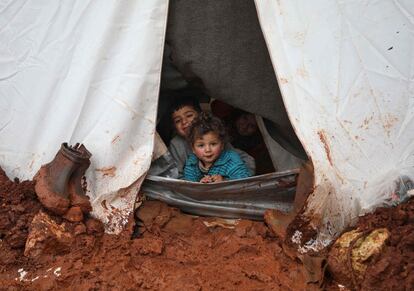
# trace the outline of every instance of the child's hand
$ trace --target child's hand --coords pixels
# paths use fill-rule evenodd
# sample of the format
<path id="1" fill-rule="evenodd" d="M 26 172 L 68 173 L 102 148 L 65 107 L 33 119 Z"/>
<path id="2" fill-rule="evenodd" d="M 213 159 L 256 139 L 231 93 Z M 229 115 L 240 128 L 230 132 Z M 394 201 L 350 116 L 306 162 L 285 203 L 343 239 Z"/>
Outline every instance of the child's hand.
<path id="1" fill-rule="evenodd" d="M 213 176 L 206 175 L 208 176 L 204 176 L 200 181 L 202 183 L 209 183 L 213 182 L 212 177 Z"/>
<path id="2" fill-rule="evenodd" d="M 209 176 L 205 176 L 199 181 L 202 183 L 208 183 L 219 182 L 224 181 L 224 178 L 220 175 L 207 175 Z"/>
<path id="3" fill-rule="evenodd" d="M 220 175 L 212 175 L 211 178 L 212 182 L 220 182 L 224 181 L 224 178 Z"/>

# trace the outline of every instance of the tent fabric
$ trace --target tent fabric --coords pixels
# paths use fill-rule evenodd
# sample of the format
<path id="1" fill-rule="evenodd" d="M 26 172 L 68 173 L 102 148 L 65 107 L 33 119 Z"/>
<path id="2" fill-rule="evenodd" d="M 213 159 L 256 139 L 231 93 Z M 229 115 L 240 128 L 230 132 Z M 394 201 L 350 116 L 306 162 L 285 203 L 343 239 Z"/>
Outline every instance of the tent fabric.
<path id="1" fill-rule="evenodd" d="M 408 178 L 414 179 L 414 65 L 414 2 L 409 0 L 349 1 L 320 0 L 316 1 L 286 0 L 273 1 L 272 0 L 255 1 L 260 21 L 290 120 L 314 165 L 315 171 L 315 190 L 308 200 L 302 215 L 315 228 L 320 223 L 319 236 L 305 243 L 308 248 L 323 247 L 340 231 L 362 213 L 387 202 L 400 180 Z"/>
<path id="2" fill-rule="evenodd" d="M 310 248 L 316 244 L 323 246 L 361 213 L 387 201 L 400 180 L 414 179 L 414 145 L 413 138 L 414 94 L 413 46 L 414 6 L 411 0 L 377 1 L 288 0 L 230 1 L 172 1 L 167 36 L 172 52 L 172 62 L 188 79 L 197 78 L 211 96 L 261 116 L 272 122 L 285 148 L 297 153 L 301 148 L 295 132 L 314 164 L 316 186 L 301 215 L 314 227 L 320 224 L 319 237 L 305 244 Z M 88 194 L 92 200 L 95 215 L 106 223 L 109 230 L 118 232 L 132 209 L 136 193 L 150 165 L 153 148 L 162 57 L 167 18 L 168 2 L 160 0 L 146 1 L 107 1 L 104 6 L 97 0 L 67 1 L 8 0 L 0 2 L 0 165 L 11 178 L 31 179 L 41 165 L 51 160 L 63 142 L 84 144 L 93 153 L 91 167 L 87 170 Z"/>
<path id="3" fill-rule="evenodd" d="M 233 180 L 216 183 L 203 184 L 157 176 L 147 176 L 142 186 L 141 190 L 147 197 L 165 202 L 171 205 L 178 207 L 182 210 L 192 214 L 212 216 L 217 216 L 227 218 L 241 218 L 259 220 L 263 220 L 263 215 L 266 209 L 276 209 L 285 212 L 289 212 L 292 210 L 296 187 L 296 179 L 299 171 L 295 169 L 287 171 L 261 175 L 238 180 Z"/>
<path id="4" fill-rule="evenodd" d="M 149 1 L 106 1 L 104 6 L 101 1 L 92 0 L 64 1 L 13 0 L 0 2 L 0 165 L 10 177 L 17 177 L 21 179 L 31 179 L 41 166 L 53 159 L 62 142 L 83 143 L 92 154 L 91 165 L 87 172 L 88 193 L 93 205 L 93 214 L 107 223 L 109 229 L 116 232 L 125 221 L 132 209 L 137 190 L 150 164 L 153 145 L 163 49 L 168 7 L 168 1 L 159 0 Z"/>
<path id="5" fill-rule="evenodd" d="M 267 148 L 274 167 L 277 172 L 286 171 L 292 169 L 300 168 L 304 162 L 304 160 L 298 158 L 286 150 L 281 146 L 272 138 L 267 129 L 264 122 L 262 117 L 256 115 L 256 121 L 259 129 L 262 135 Z"/>

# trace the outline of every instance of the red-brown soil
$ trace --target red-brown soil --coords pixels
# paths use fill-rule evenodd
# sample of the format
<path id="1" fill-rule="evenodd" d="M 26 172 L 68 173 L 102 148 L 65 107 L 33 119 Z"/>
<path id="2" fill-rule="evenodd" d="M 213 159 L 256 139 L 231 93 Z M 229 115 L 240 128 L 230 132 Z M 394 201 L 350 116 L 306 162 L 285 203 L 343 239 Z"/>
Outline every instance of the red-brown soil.
<path id="1" fill-rule="evenodd" d="M 362 230 L 366 230 L 385 227 L 392 233 L 385 249 L 376 260 L 369 264 L 364 280 L 361 286 L 361 290 L 414 290 L 414 197 L 407 202 L 392 208 L 380 208 L 372 214 L 367 215 L 361 218 L 357 226 Z"/>
<path id="2" fill-rule="evenodd" d="M 367 234 L 375 229 L 386 228 L 391 234 L 383 250 L 376 256 L 367 263 L 368 267 L 362 281 L 353 282 L 348 280 L 347 287 L 351 289 L 370 290 L 414 290 L 414 197 L 407 202 L 392 208 L 379 208 L 373 213 L 361 217 L 354 229 L 358 228 L 362 232 Z M 351 273 L 350 267 L 344 264 L 345 271 Z M 338 284 L 330 284 L 332 287 Z"/>
<path id="3" fill-rule="evenodd" d="M 233 229 L 205 224 L 217 222 L 212 218 L 193 217 L 156 201 L 146 201 L 139 209 L 140 224 L 138 238 L 132 239 L 129 228 L 119 235 L 97 234 L 92 231 L 84 232 L 94 227 L 80 223 L 65 222 L 73 233 L 78 233 L 69 251 L 58 251 L 46 253 L 35 259 L 23 256 L 24 248 L 31 222 L 36 213 L 40 210 L 47 212 L 38 202 L 32 181 L 13 182 L 0 172 L 0 259 L 0 290 L 138 290 L 142 289 L 161 290 L 298 290 L 304 289 L 304 279 L 301 265 L 285 256 L 274 237 L 263 223 L 241 220 Z M 58 223 L 62 223 L 63 219 L 48 213 Z"/>
<path id="4" fill-rule="evenodd" d="M 222 220 L 190 216 L 159 202 L 147 201 L 138 209 L 139 227 L 138 238 L 131 239 L 131 226 L 119 235 L 102 234 L 102 226 L 89 219 L 84 223 L 67 221 L 46 211 L 39 202 L 34 191 L 34 183 L 30 181 L 10 181 L 0 168 L 0 290 L 176 290 L 305 290 L 311 287 L 305 285 L 305 272 L 301 263 L 286 256 L 282 250 L 278 241 L 263 223 L 241 220 L 235 225 L 228 225 Z M 363 290 L 410 290 L 414 284 L 414 198 L 396 208 L 383 208 L 361 218 L 357 226 L 364 230 L 385 227 L 392 233 L 386 248 L 369 266 L 364 280 L 359 287 Z M 69 250 L 52 250 L 34 259 L 23 256 L 24 249 L 32 219 L 41 209 L 59 224 L 65 222 L 75 239 Z M 337 283 L 330 281 L 327 290 L 340 290 Z"/>

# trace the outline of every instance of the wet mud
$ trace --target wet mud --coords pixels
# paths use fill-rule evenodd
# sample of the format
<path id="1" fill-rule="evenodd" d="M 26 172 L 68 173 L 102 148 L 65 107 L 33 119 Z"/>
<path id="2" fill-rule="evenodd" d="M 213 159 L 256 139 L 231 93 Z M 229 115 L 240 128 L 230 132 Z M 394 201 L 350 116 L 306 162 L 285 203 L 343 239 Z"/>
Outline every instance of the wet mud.
<path id="1" fill-rule="evenodd" d="M 34 183 L 30 181 L 18 182 L 9 180 L 1 171 L 0 176 L 0 196 L 2 208 L 0 214 L 0 290 L 9 290 L 188 290 L 300 290 L 305 287 L 302 268 L 299 263 L 285 256 L 276 238 L 263 223 L 244 220 L 228 220 L 198 217 L 185 214 L 160 202 L 152 201 L 145 201 L 136 214 L 137 226 L 133 235 L 133 223 L 119 235 L 103 234 L 101 225 L 94 220 L 86 217 L 84 222 L 75 222 L 52 214 L 41 206 L 34 191 Z M 45 236 L 45 225 L 51 233 L 47 239 L 40 240 L 39 236 Z M 32 246 L 25 254 L 25 244 Z M 43 230 L 36 234 L 33 229 Z M 59 234 L 52 239 L 53 233 Z"/>
<path id="2" fill-rule="evenodd" d="M 368 215 L 360 219 L 358 226 L 363 230 L 386 228 L 391 234 L 385 248 L 376 259 L 369 264 L 366 273 L 365 277 L 361 285 L 361 289 L 366 290 L 414 290 L 414 198 L 411 198 L 408 202 L 400 205 L 394 208 L 383 208 L 379 209 L 373 214 Z"/>
<path id="3" fill-rule="evenodd" d="M 407 202 L 392 208 L 379 208 L 373 213 L 364 216 L 360 218 L 357 224 L 353 229 L 357 232 L 352 240 L 352 244 L 355 250 L 361 243 L 371 247 L 364 250 L 363 246 L 356 252 L 347 249 L 347 254 L 349 258 L 349 263 L 345 262 L 338 267 L 337 263 L 333 268 L 328 266 L 328 270 L 337 281 L 332 286 L 340 284 L 352 290 L 414 290 L 414 197 Z M 351 256 L 362 256 L 363 253 L 372 253 L 367 259 L 357 262 L 362 272 L 349 267 L 352 265 Z M 338 252 L 332 248 L 330 255 L 332 256 L 334 251 L 335 258 L 330 257 L 329 261 L 338 259 Z M 382 238 L 386 237 L 385 242 L 382 242 L 381 237 L 378 233 L 382 234 Z M 375 246 L 381 246 L 378 251 L 374 250 Z M 349 229 L 346 233 L 353 235 Z"/>
<path id="4" fill-rule="evenodd" d="M 119 235 L 103 234 L 103 225 L 86 214 L 84 218 L 81 211 L 75 207 L 63 217 L 55 215 L 43 207 L 37 199 L 33 181 L 11 181 L 0 169 L 0 290 L 180 290 L 317 290 L 317 286 L 309 285 L 309 271 L 305 270 L 303 262 L 285 253 L 281 243 L 270 228 L 263 223 L 244 220 L 229 220 L 191 216 L 157 201 L 144 201 L 126 229 Z M 357 226 L 363 232 L 380 228 L 388 229 L 390 236 L 383 251 L 368 262 L 365 276 L 356 286 L 362 290 L 412 290 L 413 282 L 414 218 L 414 199 L 392 209 L 381 208 L 374 213 L 361 218 Z M 331 278 L 324 290 L 351 290 L 355 287 L 348 281 L 344 288 Z"/>

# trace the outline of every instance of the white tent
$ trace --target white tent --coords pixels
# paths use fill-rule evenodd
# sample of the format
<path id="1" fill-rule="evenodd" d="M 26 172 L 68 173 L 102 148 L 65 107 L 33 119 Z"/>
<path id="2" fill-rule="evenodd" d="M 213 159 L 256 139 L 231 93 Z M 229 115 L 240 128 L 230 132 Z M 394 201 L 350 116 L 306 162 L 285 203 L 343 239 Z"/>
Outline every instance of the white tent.
<path id="1" fill-rule="evenodd" d="M 315 190 L 308 200 L 304 215 L 311 223 L 323 225 L 316 243 L 328 243 L 330 238 L 344 228 L 362 212 L 371 210 L 389 198 L 401 176 L 414 177 L 414 58 L 413 54 L 414 42 L 413 28 L 414 22 L 414 2 L 408 0 L 396 1 L 368 1 L 256 1 L 261 24 L 269 49 L 288 114 L 297 134 L 315 167 Z M 313 240 L 307 243 L 312 246 Z"/>
<path id="2" fill-rule="evenodd" d="M 109 1 L 102 5 L 101 1 L 57 1 L 13 0 L 0 3 L 0 165 L 11 178 L 31 179 L 41 165 L 51 160 L 64 140 L 70 143 L 83 142 L 93 154 L 92 164 L 87 173 L 88 193 L 92 200 L 95 215 L 106 222 L 109 230 L 119 230 L 132 210 L 136 194 L 150 165 L 154 144 L 156 116 L 168 5 L 168 1 Z M 256 0 L 257 12 L 290 120 L 315 169 L 315 189 L 301 215 L 311 226 L 319 229 L 319 238 L 306 243 L 306 247 L 319 247 L 325 244 L 362 212 L 371 210 L 388 199 L 400 176 L 414 177 L 414 84 L 413 53 L 414 2 L 407 0 L 354 1 Z"/>
<path id="3" fill-rule="evenodd" d="M 24 179 L 31 179 L 41 165 L 50 161 L 58 150 L 63 141 L 73 144 L 77 142 L 84 143 L 93 154 L 92 164 L 87 173 L 87 180 L 95 214 L 105 222 L 110 218 L 114 229 L 125 222 L 130 211 L 137 191 L 119 194 L 120 189 L 125 189 L 135 182 L 137 188 L 150 165 L 153 145 L 160 75 L 167 15 L 168 1 L 155 1 L 109 1 L 104 4 L 100 1 L 9 1 L 1 3 L 0 60 L 0 130 L 0 164 L 9 176 Z"/>

